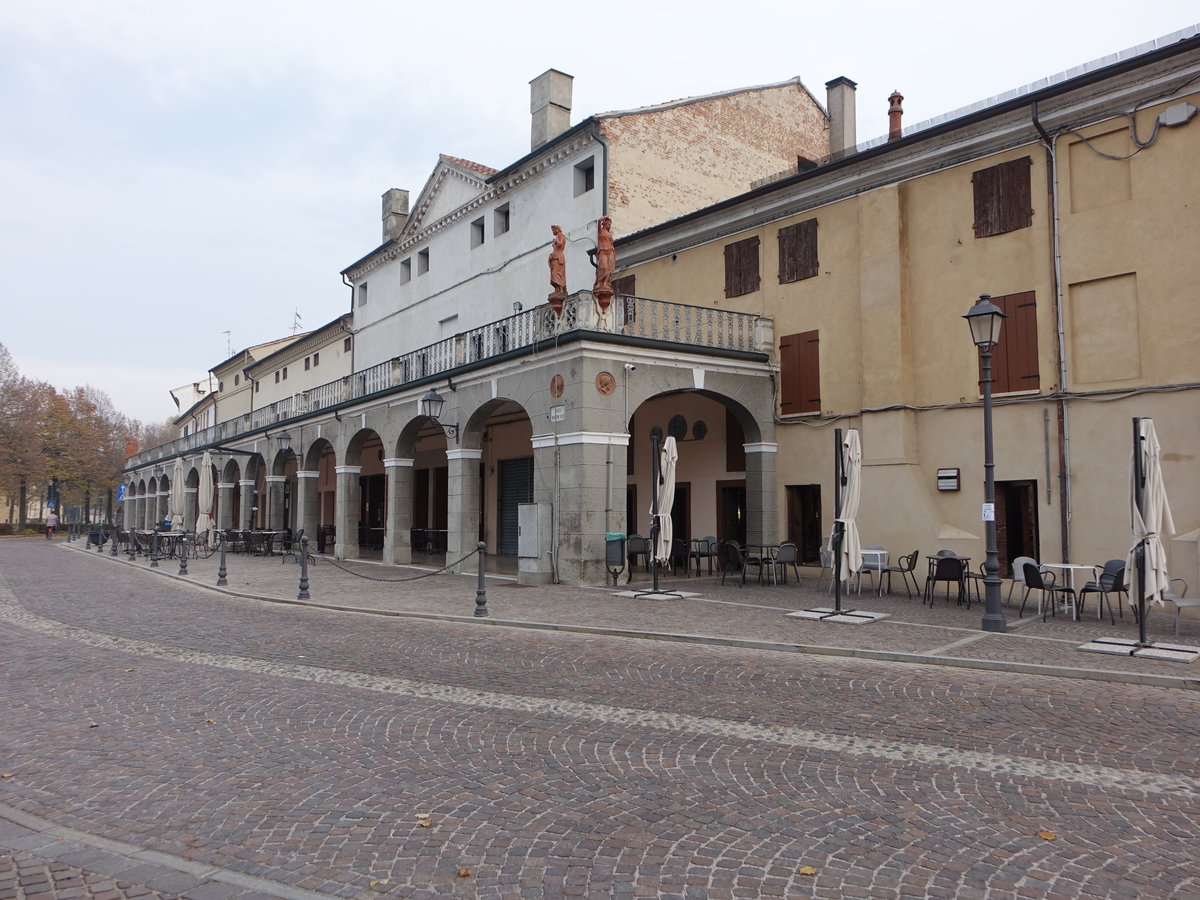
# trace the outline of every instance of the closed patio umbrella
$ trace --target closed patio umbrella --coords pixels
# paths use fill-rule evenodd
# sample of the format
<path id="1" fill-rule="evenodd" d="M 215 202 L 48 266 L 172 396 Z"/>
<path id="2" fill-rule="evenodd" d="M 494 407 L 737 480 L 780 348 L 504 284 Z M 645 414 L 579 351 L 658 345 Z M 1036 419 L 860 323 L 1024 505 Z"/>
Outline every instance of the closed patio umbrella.
<path id="1" fill-rule="evenodd" d="M 210 452 L 206 450 L 203 455 L 199 477 L 198 498 L 197 505 L 196 538 L 198 542 L 207 540 L 209 533 L 215 530 L 215 522 L 213 518 L 214 485 L 212 473 L 212 462 Z"/>
<path id="2" fill-rule="evenodd" d="M 670 566 L 673 535 L 673 526 L 671 516 L 675 490 L 675 475 L 678 456 L 675 437 L 667 436 L 660 451 L 659 482 L 657 489 L 657 514 L 658 534 L 654 552 L 656 562 Z M 650 515 L 654 515 L 653 508 Z"/>
<path id="3" fill-rule="evenodd" d="M 1142 588 L 1138 593 L 1140 604 L 1146 599 L 1162 604 L 1164 590 L 1169 589 L 1169 575 L 1163 538 L 1175 534 L 1174 525 L 1162 477 L 1161 451 L 1152 418 L 1139 418 L 1134 421 L 1135 442 L 1131 459 L 1131 500 L 1132 544 L 1127 561 L 1126 577 L 1132 591 Z M 1139 546 L 1144 546 L 1143 578 L 1138 577 Z"/>
<path id="4" fill-rule="evenodd" d="M 184 510 L 185 496 L 184 483 L 185 477 L 183 457 L 176 457 L 172 473 L 169 500 L 169 514 L 172 531 L 185 531 L 184 520 Z"/>
<path id="5" fill-rule="evenodd" d="M 838 521 L 842 522 L 844 527 L 841 551 L 842 555 L 840 574 L 841 580 L 848 581 L 862 566 L 862 548 L 856 522 L 861 496 L 861 446 L 859 434 L 854 428 L 847 431 L 842 447 L 844 485 L 842 487 L 842 510 Z"/>

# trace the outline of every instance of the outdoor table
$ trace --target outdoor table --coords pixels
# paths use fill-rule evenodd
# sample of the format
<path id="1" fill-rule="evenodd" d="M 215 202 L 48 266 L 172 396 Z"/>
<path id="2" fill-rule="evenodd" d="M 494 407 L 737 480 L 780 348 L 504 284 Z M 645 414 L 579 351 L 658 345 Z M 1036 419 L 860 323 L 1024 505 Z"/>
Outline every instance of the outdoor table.
<path id="1" fill-rule="evenodd" d="M 1043 563 L 1039 565 L 1045 569 L 1055 569 L 1063 571 L 1067 588 L 1075 589 L 1074 576 L 1076 571 L 1085 571 L 1093 578 L 1097 577 L 1096 572 L 1097 567 L 1090 565 L 1081 565 L 1065 563 Z M 1078 597 L 1076 593 L 1075 607 L 1075 618 L 1078 619 Z M 1101 610 L 1101 605 L 1097 604 L 1099 618 Z M 1062 607 L 1067 606 L 1064 601 Z"/>
<path id="2" fill-rule="evenodd" d="M 759 581 L 762 585 L 764 567 L 773 567 L 773 562 L 778 545 L 748 544 L 746 548 L 746 558 L 757 558 L 761 560 L 759 567 Z M 747 564 L 742 560 L 742 584 L 745 585 Z"/>
<path id="3" fill-rule="evenodd" d="M 882 570 L 888 565 L 889 555 L 888 550 L 870 549 L 861 549 L 861 555 L 864 560 L 864 565 L 857 574 L 857 584 L 859 596 L 861 593 L 861 580 L 867 557 L 873 558 L 874 566 L 868 570 L 876 572 L 876 595 L 882 596 Z"/>

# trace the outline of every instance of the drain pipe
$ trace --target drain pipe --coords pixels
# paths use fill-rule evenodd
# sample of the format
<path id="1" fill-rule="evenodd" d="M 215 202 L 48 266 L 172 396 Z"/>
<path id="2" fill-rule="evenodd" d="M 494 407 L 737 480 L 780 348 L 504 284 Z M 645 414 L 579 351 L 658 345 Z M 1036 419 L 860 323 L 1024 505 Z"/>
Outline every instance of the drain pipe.
<path id="1" fill-rule="evenodd" d="M 1056 401 L 1059 437 L 1060 502 L 1060 538 L 1064 562 L 1070 562 L 1070 523 L 1072 515 L 1071 481 L 1070 425 L 1066 396 L 1068 390 L 1064 319 L 1064 299 L 1063 295 L 1060 222 L 1060 197 L 1057 182 L 1056 138 L 1047 132 L 1038 118 L 1038 106 L 1036 100 L 1031 107 L 1031 122 L 1040 134 L 1047 153 L 1048 183 L 1051 201 L 1052 261 L 1052 272 L 1056 322 L 1056 344 L 1060 398 Z"/>

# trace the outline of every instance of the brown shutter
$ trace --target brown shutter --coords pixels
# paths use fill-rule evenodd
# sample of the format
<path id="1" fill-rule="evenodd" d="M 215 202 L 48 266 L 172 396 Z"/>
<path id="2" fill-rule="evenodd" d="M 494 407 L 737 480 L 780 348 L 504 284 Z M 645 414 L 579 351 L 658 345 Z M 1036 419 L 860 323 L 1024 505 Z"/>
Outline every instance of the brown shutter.
<path id="1" fill-rule="evenodd" d="M 819 412 L 821 408 L 819 360 L 819 332 L 816 330 L 782 337 L 780 341 L 780 414 L 791 414 Z"/>
<path id="2" fill-rule="evenodd" d="M 1007 315 L 1002 327 L 1000 340 L 993 351 L 993 393 L 1008 393 L 1040 389 L 1035 292 L 1031 291 L 991 298 Z"/>
<path id="3" fill-rule="evenodd" d="M 727 299 L 759 290 L 759 238 L 755 236 L 725 246 L 725 292 Z"/>
<path id="4" fill-rule="evenodd" d="M 810 219 L 778 230 L 779 256 L 779 283 L 790 283 L 818 275 L 817 244 L 817 219 Z"/>
<path id="5" fill-rule="evenodd" d="M 978 238 L 996 234 L 998 225 L 997 219 L 998 215 L 997 205 L 999 174 L 995 166 L 972 173 L 972 178 L 974 197 L 974 236 Z"/>
<path id="6" fill-rule="evenodd" d="M 1028 227 L 1031 223 L 1032 217 L 1031 182 L 1031 169 L 1032 161 L 1029 156 L 1000 165 L 999 170 L 999 223 L 1001 231 L 1006 232 Z"/>

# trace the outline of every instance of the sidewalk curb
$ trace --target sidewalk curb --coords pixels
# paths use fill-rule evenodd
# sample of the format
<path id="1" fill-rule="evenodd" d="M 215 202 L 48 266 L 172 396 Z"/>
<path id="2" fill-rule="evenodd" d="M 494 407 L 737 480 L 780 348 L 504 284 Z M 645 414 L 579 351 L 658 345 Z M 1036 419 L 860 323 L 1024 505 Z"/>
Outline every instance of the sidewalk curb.
<path id="1" fill-rule="evenodd" d="M 351 605 L 266 596 L 198 582 L 173 572 L 157 570 L 117 557 L 116 562 L 223 595 L 268 603 L 377 616 L 560 632 L 757 650 L 868 661 L 940 666 L 992 672 L 1007 672 L 1138 686 L 1200 691 L 1200 677 L 1180 677 L 1146 673 L 1132 673 L 942 655 L 936 656 L 892 651 L 846 648 L 669 632 L 657 632 L 555 623 L 525 621 L 356 607 Z M 112 555 L 96 553 L 103 558 L 113 562 Z"/>

